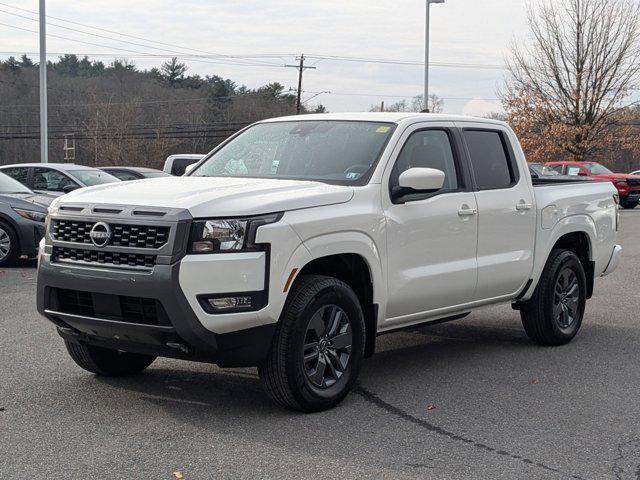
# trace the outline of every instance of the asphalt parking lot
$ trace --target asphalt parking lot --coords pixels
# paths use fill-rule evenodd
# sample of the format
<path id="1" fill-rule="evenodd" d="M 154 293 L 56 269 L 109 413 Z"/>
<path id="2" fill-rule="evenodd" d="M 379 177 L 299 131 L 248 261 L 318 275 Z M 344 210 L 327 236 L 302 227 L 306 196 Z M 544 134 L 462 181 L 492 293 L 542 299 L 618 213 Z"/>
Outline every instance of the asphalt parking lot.
<path id="1" fill-rule="evenodd" d="M 367 362 L 357 388 L 338 409 L 308 416 L 283 411 L 270 404 L 253 369 L 223 371 L 213 366 L 160 359 L 141 375 L 126 379 L 101 379 L 84 372 L 71 361 L 53 326 L 38 316 L 34 303 L 36 275 L 34 263 L 24 263 L 18 268 L 0 270 L 0 479 L 136 479 L 371 478 L 375 479 L 434 478 L 640 478 L 640 340 L 638 278 L 640 263 L 640 209 L 622 212 L 621 242 L 625 248 L 623 264 L 613 276 L 597 281 L 595 297 L 588 303 L 584 327 L 572 345 L 552 349 L 533 346 L 525 336 L 517 314 L 508 305 L 486 309 L 458 322 L 380 337 L 378 354 Z"/>

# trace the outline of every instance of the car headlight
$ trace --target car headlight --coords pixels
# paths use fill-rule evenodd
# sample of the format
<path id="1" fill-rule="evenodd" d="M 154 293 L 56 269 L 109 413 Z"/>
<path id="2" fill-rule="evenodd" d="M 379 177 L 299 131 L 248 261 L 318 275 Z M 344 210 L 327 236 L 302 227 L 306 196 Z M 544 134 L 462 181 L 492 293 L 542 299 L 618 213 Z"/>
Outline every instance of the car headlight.
<path id="1" fill-rule="evenodd" d="M 194 221 L 192 228 L 189 249 L 190 254 L 201 254 L 227 252 L 236 252 L 246 250 L 257 250 L 255 243 L 256 232 L 259 227 L 264 225 L 277 222 L 282 214 L 272 214 L 256 217 L 246 218 L 198 220 Z"/>
<path id="2" fill-rule="evenodd" d="M 20 209 L 14 208 L 14 210 L 17 214 L 26 219 L 41 223 L 44 223 L 46 218 L 47 214 L 45 213 L 29 210 Z"/>

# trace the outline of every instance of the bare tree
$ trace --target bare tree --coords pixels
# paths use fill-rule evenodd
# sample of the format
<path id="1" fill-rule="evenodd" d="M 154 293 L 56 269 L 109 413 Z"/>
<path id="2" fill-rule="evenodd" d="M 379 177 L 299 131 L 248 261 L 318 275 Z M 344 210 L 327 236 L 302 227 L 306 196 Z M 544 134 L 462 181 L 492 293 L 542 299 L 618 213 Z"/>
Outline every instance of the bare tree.
<path id="1" fill-rule="evenodd" d="M 429 95 L 429 100 L 427 108 L 430 113 L 442 113 L 444 108 L 444 100 L 434 94 Z M 412 103 L 411 110 L 415 112 L 420 112 L 425 110 L 424 95 L 419 95 L 413 98 Z"/>
<path id="2" fill-rule="evenodd" d="M 623 102 L 629 96 L 640 71 L 639 53 L 640 33 L 640 6 L 636 0 L 572 0 L 558 1 L 544 0 L 540 5 L 529 4 L 528 21 L 533 41 L 527 46 L 514 46 L 509 62 L 509 75 L 506 92 L 501 94 L 507 117 L 526 139 L 533 143 L 531 147 L 546 150 L 543 145 L 533 145 L 538 141 L 551 143 L 547 150 L 578 160 L 584 160 L 608 148 L 604 138 L 616 127 Z"/>
<path id="3" fill-rule="evenodd" d="M 412 98 L 411 105 L 404 99 L 392 104 L 387 105 L 384 110 L 387 112 L 421 112 L 425 110 L 424 101 L 424 95 L 419 95 Z M 434 113 L 442 113 L 444 106 L 444 100 L 436 95 L 429 95 L 429 112 Z M 370 108 L 370 112 L 380 112 L 381 106 L 375 105 Z"/>

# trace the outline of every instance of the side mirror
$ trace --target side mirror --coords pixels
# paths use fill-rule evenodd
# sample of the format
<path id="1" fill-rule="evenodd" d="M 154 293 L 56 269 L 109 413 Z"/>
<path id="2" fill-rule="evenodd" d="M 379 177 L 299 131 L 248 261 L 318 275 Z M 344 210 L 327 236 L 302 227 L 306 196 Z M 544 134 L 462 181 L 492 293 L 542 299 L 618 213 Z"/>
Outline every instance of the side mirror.
<path id="1" fill-rule="evenodd" d="M 79 186 L 72 184 L 71 184 L 64 186 L 63 189 L 62 189 L 65 194 L 68 193 L 69 193 L 80 188 Z"/>
<path id="2" fill-rule="evenodd" d="M 184 176 L 188 175 L 190 173 L 194 170 L 197 165 L 198 162 L 196 162 L 185 167 L 185 171 L 183 175 Z"/>
<path id="3" fill-rule="evenodd" d="M 403 189 L 407 189 L 422 193 L 431 193 L 441 190 L 444 184 L 445 177 L 445 173 L 440 170 L 429 168 L 410 168 L 402 173 L 399 178 L 399 186 Z"/>
<path id="4" fill-rule="evenodd" d="M 587 177 L 588 175 L 587 173 L 583 171 L 579 171 L 578 173 L 578 177 L 579 176 Z"/>
<path id="5" fill-rule="evenodd" d="M 444 184 L 445 177 L 445 173 L 440 170 L 429 168 L 410 168 L 401 174 L 399 178 L 398 185 L 392 188 L 391 195 L 393 200 L 398 200 L 406 195 L 414 193 L 421 193 L 425 194 L 434 193 L 442 189 Z M 403 203 L 402 200 L 396 203 Z"/>

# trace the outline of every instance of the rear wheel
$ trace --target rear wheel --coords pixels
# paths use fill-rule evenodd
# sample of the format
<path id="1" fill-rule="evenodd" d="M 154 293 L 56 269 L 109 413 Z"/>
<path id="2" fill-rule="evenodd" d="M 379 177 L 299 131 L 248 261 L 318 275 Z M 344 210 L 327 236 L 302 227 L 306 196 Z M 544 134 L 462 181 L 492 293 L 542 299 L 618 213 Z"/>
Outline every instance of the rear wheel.
<path id="1" fill-rule="evenodd" d="M 586 278 L 583 266 L 576 254 L 567 250 L 557 249 L 552 251 L 533 296 L 521 308 L 521 317 L 524 328 L 527 334 L 534 342 L 544 345 L 561 345 L 570 342 L 578 332 L 581 326 L 585 308 L 587 291 L 586 286 Z"/>
<path id="2" fill-rule="evenodd" d="M 19 256 L 20 247 L 17 236 L 12 228 L 4 222 L 0 221 L 0 267 L 5 266 L 10 266 L 16 263 Z"/>
<path id="3" fill-rule="evenodd" d="M 350 287 L 343 282 L 334 278 L 319 276 L 304 276 L 296 284 L 287 301 L 280 320 L 268 358 L 258 369 L 260 377 L 267 393 L 276 403 L 286 408 L 307 412 L 322 411 L 337 405 L 350 391 L 360 371 L 364 352 L 365 332 L 363 313 L 357 297 Z"/>
<path id="4" fill-rule="evenodd" d="M 633 209 L 637 207 L 640 202 L 640 200 L 633 201 L 629 201 L 621 200 L 620 203 L 621 207 L 625 209 Z"/>
<path id="5" fill-rule="evenodd" d="M 65 340 L 65 345 L 69 354 L 78 366 L 88 371 L 101 376 L 114 377 L 124 376 L 137 374 L 147 368 L 154 361 L 156 357 L 147 355 L 123 352 L 115 350 L 94 346 L 80 344 Z"/>

